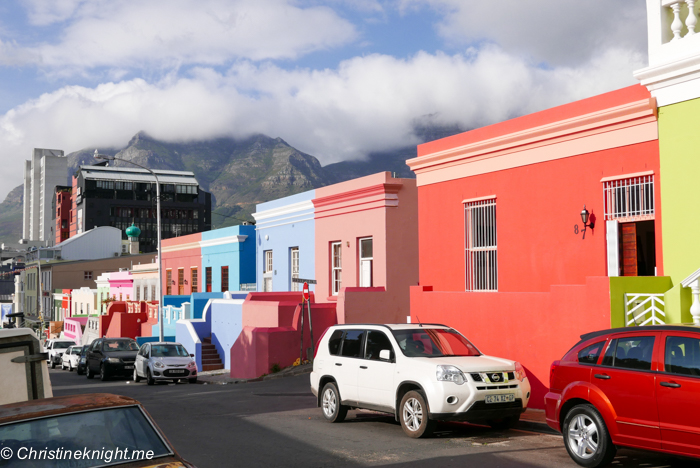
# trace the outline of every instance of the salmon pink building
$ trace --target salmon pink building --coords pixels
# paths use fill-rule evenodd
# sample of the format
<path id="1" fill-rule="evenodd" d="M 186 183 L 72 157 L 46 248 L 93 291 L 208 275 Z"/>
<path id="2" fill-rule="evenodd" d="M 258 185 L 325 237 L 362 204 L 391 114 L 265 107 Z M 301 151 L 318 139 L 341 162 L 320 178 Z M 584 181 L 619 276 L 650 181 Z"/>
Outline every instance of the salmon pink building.
<path id="1" fill-rule="evenodd" d="M 418 157 L 407 162 L 416 173 L 418 190 L 420 283 L 411 290 L 411 320 L 451 324 L 470 338 L 483 352 L 520 361 L 528 371 L 533 389 L 532 407 L 542 407 L 551 361 L 561 358 L 582 333 L 629 324 L 629 298 L 639 294 L 642 299 L 669 289 L 669 279 L 662 277 L 659 183 L 659 148 L 655 100 L 643 86 L 634 86 L 428 143 L 418 146 Z"/>
<path id="2" fill-rule="evenodd" d="M 163 295 L 189 295 L 194 292 L 206 291 L 202 287 L 202 279 L 201 275 L 202 265 L 202 259 L 200 243 L 202 236 L 201 232 L 188 235 L 162 240 L 163 259 L 162 264 L 162 273 Z"/>
<path id="3" fill-rule="evenodd" d="M 315 243 L 316 301 L 321 302 L 337 302 L 338 323 L 358 323 L 369 322 L 388 323 L 405 322 L 410 310 L 410 286 L 418 283 L 418 241 L 416 180 L 393 178 L 388 171 L 317 189 L 313 201 L 315 212 Z"/>

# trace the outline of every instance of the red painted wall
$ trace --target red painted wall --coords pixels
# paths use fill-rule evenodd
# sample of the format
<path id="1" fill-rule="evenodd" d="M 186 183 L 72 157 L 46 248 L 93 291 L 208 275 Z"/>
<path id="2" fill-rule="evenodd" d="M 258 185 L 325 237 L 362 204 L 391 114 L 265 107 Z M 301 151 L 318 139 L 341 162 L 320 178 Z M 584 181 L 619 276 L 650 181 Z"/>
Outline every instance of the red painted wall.
<path id="1" fill-rule="evenodd" d="M 581 334 L 610 327 L 609 279 L 605 277 L 589 277 L 583 285 L 552 286 L 547 292 L 523 293 L 455 292 L 440 292 L 424 291 L 423 287 L 411 287 L 412 322 L 417 323 L 417 317 L 424 323 L 441 323 L 457 329 L 485 354 L 515 360 L 521 363 L 526 370 L 533 390 L 529 407 L 544 409 L 544 397 L 549 385 L 549 367 L 552 361 L 559 359 L 579 340 Z"/>
<path id="2" fill-rule="evenodd" d="M 55 193 L 56 199 L 55 234 L 54 241 L 56 245 L 70 237 L 70 216 L 72 204 L 71 190 L 60 190 Z M 63 228 L 62 226 L 65 221 L 67 227 Z"/>
<path id="3" fill-rule="evenodd" d="M 147 320 L 147 313 L 135 313 L 115 312 L 113 316 L 106 333 L 106 337 L 111 338 L 123 337 L 134 338 L 141 335 L 141 324 Z"/>
<path id="4" fill-rule="evenodd" d="M 465 291 L 465 239 L 463 200 L 496 194 L 499 292 L 545 292 L 554 284 L 584 284 L 587 276 L 606 276 L 607 272 L 603 184 L 601 178 L 651 170 L 655 172 L 656 210 L 656 250 L 658 275 L 662 275 L 661 217 L 660 206 L 658 140 L 553 161 L 418 187 L 420 284 L 432 286 L 438 291 Z M 574 225 L 581 225 L 580 213 L 584 203 L 596 222 L 595 230 L 587 229 L 586 238 L 574 233 Z"/>

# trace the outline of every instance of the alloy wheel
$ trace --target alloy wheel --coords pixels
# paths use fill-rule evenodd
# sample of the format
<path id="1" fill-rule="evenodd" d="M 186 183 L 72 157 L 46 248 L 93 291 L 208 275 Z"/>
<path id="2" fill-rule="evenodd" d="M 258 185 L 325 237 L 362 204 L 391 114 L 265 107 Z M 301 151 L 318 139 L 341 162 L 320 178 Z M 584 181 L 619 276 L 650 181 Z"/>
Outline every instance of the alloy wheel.
<path id="1" fill-rule="evenodd" d="M 600 440 L 599 439 L 598 428 L 595 422 L 591 418 L 584 414 L 577 414 L 569 426 L 568 437 L 568 443 L 572 451 L 579 457 L 584 460 L 592 458 L 597 452 Z"/>
<path id="2" fill-rule="evenodd" d="M 333 416 L 336 410 L 337 404 L 337 400 L 335 392 L 331 388 L 327 388 L 323 395 L 322 406 L 325 415 L 329 418 Z"/>
<path id="3" fill-rule="evenodd" d="M 420 428 L 423 421 L 423 409 L 421 403 L 415 398 L 409 398 L 405 403 L 403 409 L 403 419 L 407 428 L 412 431 L 416 431 Z"/>

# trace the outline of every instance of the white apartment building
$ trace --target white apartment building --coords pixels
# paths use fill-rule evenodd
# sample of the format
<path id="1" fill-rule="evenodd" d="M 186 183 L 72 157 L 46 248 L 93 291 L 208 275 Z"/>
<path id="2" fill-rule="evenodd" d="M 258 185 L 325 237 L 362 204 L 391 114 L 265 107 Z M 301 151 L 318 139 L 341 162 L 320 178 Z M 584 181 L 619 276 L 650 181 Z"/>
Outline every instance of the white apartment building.
<path id="1" fill-rule="evenodd" d="M 24 185 L 23 240 L 28 241 L 42 241 L 49 246 L 55 244 L 55 238 L 52 229 L 52 199 L 55 195 L 55 186 L 67 185 L 67 160 L 62 150 L 34 148 L 32 159 L 25 162 Z"/>

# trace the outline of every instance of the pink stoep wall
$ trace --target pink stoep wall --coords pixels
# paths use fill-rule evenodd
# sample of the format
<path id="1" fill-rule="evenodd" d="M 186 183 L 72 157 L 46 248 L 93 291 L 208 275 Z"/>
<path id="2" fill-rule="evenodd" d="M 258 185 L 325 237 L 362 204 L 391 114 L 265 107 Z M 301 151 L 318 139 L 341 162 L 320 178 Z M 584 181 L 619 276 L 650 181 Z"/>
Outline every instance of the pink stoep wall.
<path id="1" fill-rule="evenodd" d="M 75 317 L 71 318 L 64 319 L 63 335 L 65 338 L 72 339 L 77 344 L 82 343 L 82 338 L 83 330 L 87 322 L 88 317 Z"/>
<path id="2" fill-rule="evenodd" d="M 319 300 L 327 302 L 344 300 L 361 291 L 374 292 L 371 296 L 376 299 L 380 297 L 376 288 L 385 288 L 384 295 L 391 300 L 393 307 L 386 308 L 377 303 L 360 299 L 338 307 L 338 323 L 376 322 L 381 323 L 405 322 L 410 310 L 410 286 L 418 284 L 418 251 L 417 192 L 415 179 L 394 179 L 389 172 L 384 172 L 317 189 L 314 201 L 316 248 L 315 252 L 316 292 Z M 360 239 L 369 237 L 373 240 L 372 288 L 359 288 L 359 255 Z M 332 295 L 331 245 L 335 242 L 342 242 L 342 281 L 341 292 L 336 296 Z M 342 288 L 358 288 L 344 294 Z"/>
<path id="3" fill-rule="evenodd" d="M 178 295 L 178 269 L 184 269 L 184 279 L 187 280 L 188 284 L 183 285 L 183 294 L 188 295 L 192 293 L 191 276 L 191 270 L 195 267 L 198 271 L 198 292 L 206 292 L 205 275 L 202 270 L 201 259 L 201 249 L 200 245 L 201 237 L 201 232 L 187 235 L 171 238 L 162 241 L 163 250 L 162 269 L 162 273 L 163 295 Z M 171 281 L 169 285 L 167 279 L 167 273 L 169 269 L 171 272 Z"/>
<path id="4" fill-rule="evenodd" d="M 302 312 L 299 302 L 280 302 L 276 304 L 264 301 L 246 301 L 243 306 L 243 330 L 230 350 L 232 378 L 253 379 L 269 373 L 274 363 L 282 368 L 292 365 L 299 356 L 301 341 L 301 316 Z M 311 303 L 312 325 L 315 345 L 329 327 L 337 323 L 336 318 L 335 303 Z M 244 325 L 248 323 L 256 323 L 255 317 L 260 313 L 266 316 L 265 322 L 272 319 L 272 309 L 278 307 L 277 326 L 258 326 Z M 304 308 L 304 349 L 311 347 L 308 313 Z"/>

